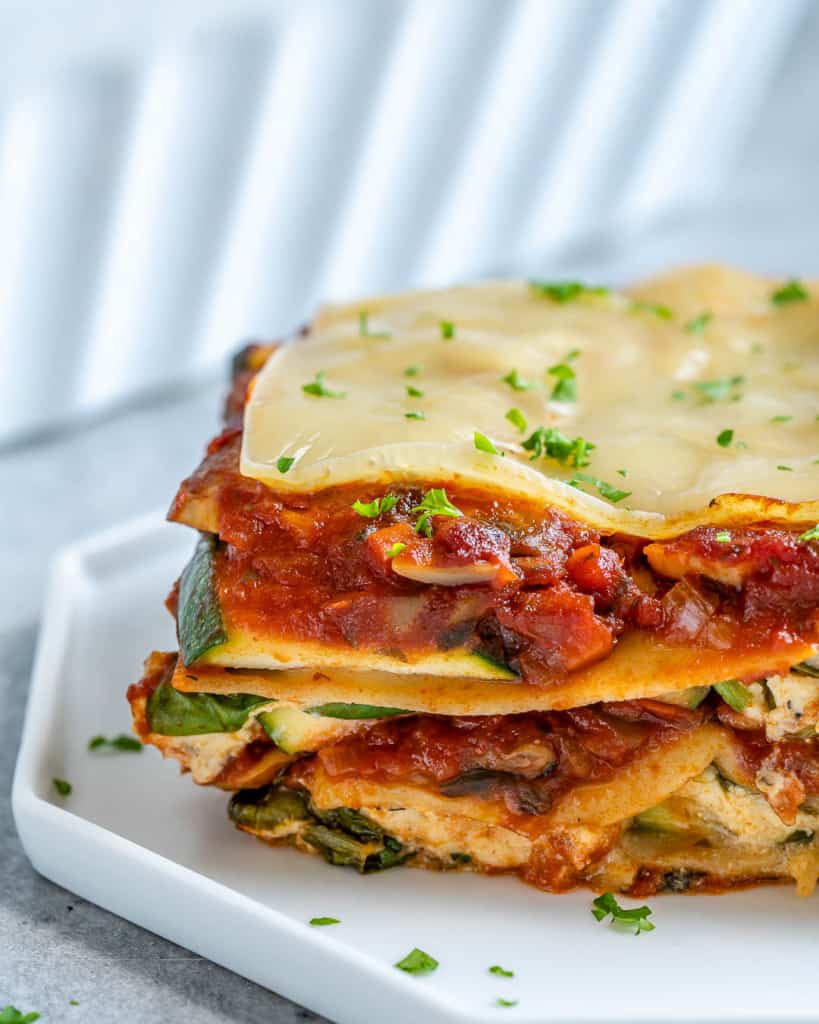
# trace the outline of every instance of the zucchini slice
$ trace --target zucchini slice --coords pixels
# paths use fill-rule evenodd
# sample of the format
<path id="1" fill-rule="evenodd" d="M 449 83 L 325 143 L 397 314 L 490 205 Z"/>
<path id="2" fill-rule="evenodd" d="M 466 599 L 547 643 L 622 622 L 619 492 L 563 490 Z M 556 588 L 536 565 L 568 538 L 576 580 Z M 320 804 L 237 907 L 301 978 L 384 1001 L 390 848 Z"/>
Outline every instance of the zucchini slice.
<path id="1" fill-rule="evenodd" d="M 346 807 L 320 811 L 297 792 L 282 786 L 271 786 L 256 790 L 245 790 L 235 793 L 229 802 L 228 815 L 239 828 L 266 838 L 298 837 L 321 854 L 328 863 L 338 866 L 350 866 L 365 874 L 401 864 L 415 853 L 361 813 Z"/>
<path id="2" fill-rule="evenodd" d="M 415 713 L 405 709 L 354 703 L 332 702 L 308 708 L 310 714 L 334 719 L 355 720 L 378 719 Z"/>
<path id="3" fill-rule="evenodd" d="M 257 717 L 259 723 L 270 738 L 283 753 L 294 754 L 315 750 L 324 744 L 331 743 L 345 735 L 350 731 L 348 727 L 333 719 L 319 717 L 291 706 L 282 706 L 261 712 Z"/>
<path id="4" fill-rule="evenodd" d="M 183 571 L 180 581 L 177 615 L 177 623 L 180 651 L 185 664 L 190 665 L 199 660 L 205 652 L 226 642 L 228 638 L 223 621 L 215 583 L 214 553 L 216 546 L 216 537 L 205 533 L 200 538 L 192 558 Z"/>

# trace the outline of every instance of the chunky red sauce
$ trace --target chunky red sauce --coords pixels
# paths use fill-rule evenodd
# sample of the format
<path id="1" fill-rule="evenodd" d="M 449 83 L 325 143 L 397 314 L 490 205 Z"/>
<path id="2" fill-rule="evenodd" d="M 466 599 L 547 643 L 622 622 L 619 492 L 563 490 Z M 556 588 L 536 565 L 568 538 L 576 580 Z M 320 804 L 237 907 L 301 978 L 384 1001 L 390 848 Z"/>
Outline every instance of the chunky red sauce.
<path id="1" fill-rule="evenodd" d="M 433 787 L 446 796 L 480 795 L 502 799 L 512 815 L 538 815 L 546 813 L 563 793 L 577 784 L 610 779 L 617 770 L 655 746 L 675 738 L 703 722 L 703 712 L 668 706 L 658 709 L 655 701 L 635 701 L 554 712 L 499 716 L 451 718 L 424 716 L 382 722 L 363 734 L 354 735 L 320 750 L 315 756 L 327 775 L 333 778 L 374 778 L 383 782 L 396 781 Z"/>
<path id="2" fill-rule="evenodd" d="M 819 545 L 799 540 L 797 533 L 762 525 L 726 531 L 703 527 L 668 542 L 649 544 L 631 537 L 601 535 L 555 510 L 470 489 L 449 489 L 448 498 L 464 515 L 432 518 L 432 537 L 418 535 L 413 509 L 436 483 L 390 489 L 399 499 L 391 511 L 369 520 L 350 507 L 383 496 L 384 489 L 337 487 L 310 495 L 282 495 L 238 473 L 244 395 L 268 349 L 253 349 L 238 371 L 227 409 L 228 427 L 211 444 L 202 465 L 180 488 L 169 517 L 217 534 L 223 542 L 216 559 L 219 598 L 228 626 L 264 635 L 408 656 L 463 646 L 502 661 L 530 681 L 549 681 L 606 657 L 626 630 L 648 630 L 667 642 L 716 649 L 759 647 L 780 650 L 798 640 L 815 640 L 819 602 Z M 489 566 L 492 578 L 484 583 L 446 586 L 414 581 L 395 571 L 389 553 L 397 542 L 405 546 L 400 558 L 411 565 L 441 568 Z"/>

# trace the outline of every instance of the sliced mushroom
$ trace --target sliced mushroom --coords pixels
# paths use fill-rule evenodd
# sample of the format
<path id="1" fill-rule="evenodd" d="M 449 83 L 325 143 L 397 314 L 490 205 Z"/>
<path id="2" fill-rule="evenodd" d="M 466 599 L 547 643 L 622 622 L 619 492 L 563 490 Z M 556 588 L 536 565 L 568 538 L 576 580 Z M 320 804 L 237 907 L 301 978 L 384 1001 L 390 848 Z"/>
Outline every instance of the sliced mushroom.
<path id="1" fill-rule="evenodd" d="M 493 582 L 501 569 L 498 565 L 487 562 L 478 562 L 456 566 L 438 566 L 431 564 L 420 564 L 409 558 L 404 559 L 397 555 L 392 561 L 392 569 L 397 574 L 417 582 L 441 586 L 458 586 L 472 584 L 488 584 Z"/>

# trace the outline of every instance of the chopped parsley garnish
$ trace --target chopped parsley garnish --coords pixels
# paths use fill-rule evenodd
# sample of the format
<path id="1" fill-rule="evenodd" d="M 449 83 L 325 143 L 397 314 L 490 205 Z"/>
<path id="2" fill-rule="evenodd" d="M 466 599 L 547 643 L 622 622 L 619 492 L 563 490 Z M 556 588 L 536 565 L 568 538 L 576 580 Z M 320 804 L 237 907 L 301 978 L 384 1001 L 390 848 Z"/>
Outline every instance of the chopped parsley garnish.
<path id="1" fill-rule="evenodd" d="M 420 514 L 415 525 L 415 531 L 428 537 L 432 535 L 431 517 L 439 515 L 456 518 L 464 514 L 452 504 L 447 497 L 445 489 L 433 488 L 425 494 L 421 503 L 410 510 L 411 515 Z"/>
<path id="2" fill-rule="evenodd" d="M 568 482 L 570 486 L 578 487 L 581 482 L 590 484 L 596 488 L 601 496 L 612 503 L 616 503 L 630 496 L 632 492 L 621 490 L 611 485 L 600 479 L 588 474 L 577 473 Z"/>
<path id="3" fill-rule="evenodd" d="M 671 392 L 671 398 L 676 401 L 685 400 L 686 396 L 685 392 L 680 390 L 676 390 Z"/>
<path id="4" fill-rule="evenodd" d="M 89 740 L 87 747 L 89 751 L 105 748 L 116 751 L 141 753 L 143 749 L 143 745 L 136 737 L 126 734 L 121 734 L 109 739 L 102 735 L 95 736 Z"/>
<path id="5" fill-rule="evenodd" d="M 390 333 L 385 331 L 379 332 L 371 332 L 369 328 L 369 313 L 363 310 L 359 312 L 359 336 L 377 339 L 385 339 L 391 337 Z"/>
<path id="6" fill-rule="evenodd" d="M 731 543 L 731 536 L 730 532 L 726 531 L 719 531 L 715 536 L 715 541 L 719 543 Z"/>
<path id="7" fill-rule="evenodd" d="M 689 333 L 697 334 L 702 333 L 713 318 L 712 312 L 708 311 L 703 312 L 685 323 L 684 330 Z"/>
<path id="8" fill-rule="evenodd" d="M 420 367 L 416 365 L 412 365 L 405 368 L 403 372 L 404 376 L 411 377 L 417 376 L 420 372 Z"/>
<path id="9" fill-rule="evenodd" d="M 623 477 L 627 477 L 627 470 L 625 469 L 617 469 L 616 472 Z"/>
<path id="10" fill-rule="evenodd" d="M 439 965 L 438 961 L 430 955 L 416 947 L 401 960 L 397 962 L 394 966 L 399 969 L 411 974 L 426 974 L 431 973 L 436 970 Z"/>
<path id="11" fill-rule="evenodd" d="M 412 411 L 404 413 L 404 417 L 407 419 L 412 420 L 425 420 L 425 416 L 424 412 L 420 411 Z"/>
<path id="12" fill-rule="evenodd" d="M 513 407 L 506 412 L 505 418 L 517 428 L 522 433 L 526 431 L 527 427 L 527 421 L 520 409 Z"/>
<path id="13" fill-rule="evenodd" d="M 323 915 L 322 917 L 315 917 L 310 919 L 309 924 L 312 926 L 328 926 L 341 923 L 340 919 Z"/>
<path id="14" fill-rule="evenodd" d="M 386 553 L 386 558 L 390 559 L 394 558 L 407 548 L 407 544 L 400 542 L 395 542 Z"/>
<path id="15" fill-rule="evenodd" d="M 318 371 L 313 381 L 301 386 L 304 393 L 318 397 L 322 397 L 336 399 L 340 399 L 346 397 L 346 392 L 342 391 L 335 391 L 325 387 L 324 380 L 326 376 L 326 371 Z"/>
<path id="16" fill-rule="evenodd" d="M 734 435 L 734 430 L 728 428 L 721 431 L 716 438 L 716 442 L 719 446 L 724 448 L 729 447 L 733 439 Z"/>
<path id="17" fill-rule="evenodd" d="M 819 540 L 819 524 L 818 524 L 799 535 L 798 540 L 805 542 Z"/>
<path id="18" fill-rule="evenodd" d="M 770 421 L 772 423 L 786 423 L 792 421 L 793 416 L 789 415 L 777 415 L 772 417 Z"/>
<path id="19" fill-rule="evenodd" d="M 65 797 L 69 796 L 72 791 L 72 787 L 70 783 L 65 780 L 55 777 L 52 781 L 55 789 L 60 796 Z"/>
<path id="20" fill-rule="evenodd" d="M 794 472 L 793 467 L 781 464 L 776 467 L 778 471 L 783 471 Z"/>
<path id="21" fill-rule="evenodd" d="M 700 396 L 704 402 L 711 402 L 731 397 L 735 389 L 744 383 L 744 376 L 735 376 L 727 378 L 723 378 L 707 381 L 694 381 L 692 387 Z"/>
<path id="22" fill-rule="evenodd" d="M 502 382 L 507 383 L 514 391 L 522 391 L 529 390 L 536 387 L 536 383 L 528 381 L 520 377 L 519 373 L 517 369 L 513 369 L 508 374 L 501 378 Z"/>
<path id="23" fill-rule="evenodd" d="M 608 295 L 609 289 L 605 287 L 591 287 L 579 282 L 572 281 L 560 282 L 547 282 L 533 279 L 529 284 L 531 289 L 538 294 L 550 299 L 555 302 L 562 304 L 573 300 L 583 295 Z"/>
<path id="24" fill-rule="evenodd" d="M 295 461 L 295 457 L 289 457 L 281 456 L 277 459 L 276 468 L 280 474 L 286 474 L 291 468 Z"/>
<path id="25" fill-rule="evenodd" d="M 780 306 L 799 301 L 806 301 L 809 297 L 808 293 L 798 280 L 793 279 L 772 293 L 771 298 L 771 303 L 776 306 Z"/>
<path id="26" fill-rule="evenodd" d="M 421 390 L 411 385 L 406 385 L 406 392 L 408 397 L 419 398 L 423 398 L 425 393 Z"/>
<path id="27" fill-rule="evenodd" d="M 493 965 L 488 968 L 488 972 L 491 974 L 507 978 L 514 977 L 514 972 L 506 969 L 498 965 Z"/>
<path id="28" fill-rule="evenodd" d="M 36 1012 L 32 1012 L 24 1014 L 12 1005 L 8 1005 L 0 1011 L 0 1024 L 32 1024 L 36 1021 L 41 1019 L 41 1015 Z"/>
<path id="29" fill-rule="evenodd" d="M 514 1007 L 518 1005 L 518 1000 L 509 1000 L 499 997 L 496 1000 L 496 1006 L 501 1007 L 507 1008 Z"/>
<path id="30" fill-rule="evenodd" d="M 674 315 L 670 308 L 664 305 L 659 304 L 636 301 L 632 303 L 631 309 L 635 312 L 644 312 L 651 313 L 663 320 L 672 320 Z"/>
<path id="31" fill-rule="evenodd" d="M 621 907 L 611 892 L 607 892 L 593 900 L 591 911 L 597 921 L 602 921 L 611 914 L 611 923 L 623 927 L 634 928 L 634 934 L 638 935 L 642 932 L 648 932 L 655 929 L 655 925 L 647 920 L 652 913 L 651 909 L 645 905 L 635 908 L 628 909 Z"/>
<path id="32" fill-rule="evenodd" d="M 557 379 L 550 398 L 554 401 L 575 402 L 577 398 L 576 375 L 573 369 L 566 363 L 560 363 L 549 368 L 547 373 Z"/>
<path id="33" fill-rule="evenodd" d="M 475 430 L 474 435 L 474 445 L 477 450 L 494 455 L 500 455 L 502 454 L 487 436 Z"/>
<path id="34" fill-rule="evenodd" d="M 357 499 L 351 506 L 354 511 L 364 518 L 373 519 L 384 513 L 388 512 L 394 508 L 398 501 L 398 496 L 391 494 L 387 494 L 380 498 L 377 498 L 370 502 L 364 503 Z"/>
<path id="35" fill-rule="evenodd" d="M 531 458 L 546 457 L 553 458 L 562 464 L 567 464 L 576 468 L 581 468 L 590 464 L 588 453 L 596 447 L 593 443 L 587 441 L 581 437 L 571 439 L 565 436 L 559 429 L 552 427 L 548 428 L 540 426 L 522 444 L 523 448 L 533 453 Z"/>
<path id="36" fill-rule="evenodd" d="M 739 681 L 734 679 L 730 679 L 714 685 L 714 688 L 726 704 L 736 711 L 741 713 L 752 702 L 753 698 L 750 690 L 743 684 Z"/>
<path id="37" fill-rule="evenodd" d="M 445 320 L 441 320 L 439 324 L 442 340 L 452 340 L 455 336 L 455 326 L 453 322 Z"/>

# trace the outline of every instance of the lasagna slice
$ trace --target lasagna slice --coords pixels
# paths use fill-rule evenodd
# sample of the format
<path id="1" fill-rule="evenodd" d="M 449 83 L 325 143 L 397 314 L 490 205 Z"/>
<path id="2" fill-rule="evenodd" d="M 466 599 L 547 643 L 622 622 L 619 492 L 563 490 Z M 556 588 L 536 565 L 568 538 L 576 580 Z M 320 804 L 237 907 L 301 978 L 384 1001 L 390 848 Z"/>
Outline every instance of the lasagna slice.
<path id="1" fill-rule="evenodd" d="M 801 891 L 810 891 L 819 873 L 819 750 L 814 735 L 819 716 L 819 682 L 810 665 L 745 686 L 737 682 L 692 688 L 652 698 L 602 702 L 557 711 L 541 698 L 538 710 L 461 715 L 433 713 L 439 693 L 412 679 L 415 709 L 359 702 L 353 697 L 396 695 L 371 675 L 334 679 L 319 673 L 204 670 L 193 678 L 172 653 L 148 658 L 144 678 L 129 691 L 137 733 L 191 772 L 195 781 L 235 791 L 228 812 L 238 827 L 269 842 L 290 844 L 366 872 L 404 862 L 430 867 L 514 873 L 543 888 L 558 891 L 581 883 L 643 895 L 661 889 L 714 889 L 761 880 L 796 879 Z"/>
<path id="2" fill-rule="evenodd" d="M 223 427 L 196 471 L 180 487 L 168 517 L 199 532 L 199 541 L 166 602 L 177 623 L 179 654 L 153 654 L 129 695 L 137 733 L 202 783 L 231 791 L 229 815 L 240 830 L 367 871 L 401 864 L 515 874 L 556 892 L 579 884 L 634 893 L 720 888 L 786 878 L 809 892 L 819 872 L 819 745 L 819 671 L 819 444 L 815 408 L 819 306 L 805 289 L 786 289 L 738 272 L 708 269 L 681 272 L 620 294 L 570 283 L 502 283 L 394 296 L 323 310 L 312 327 L 284 344 L 250 346 L 237 359 Z"/>

